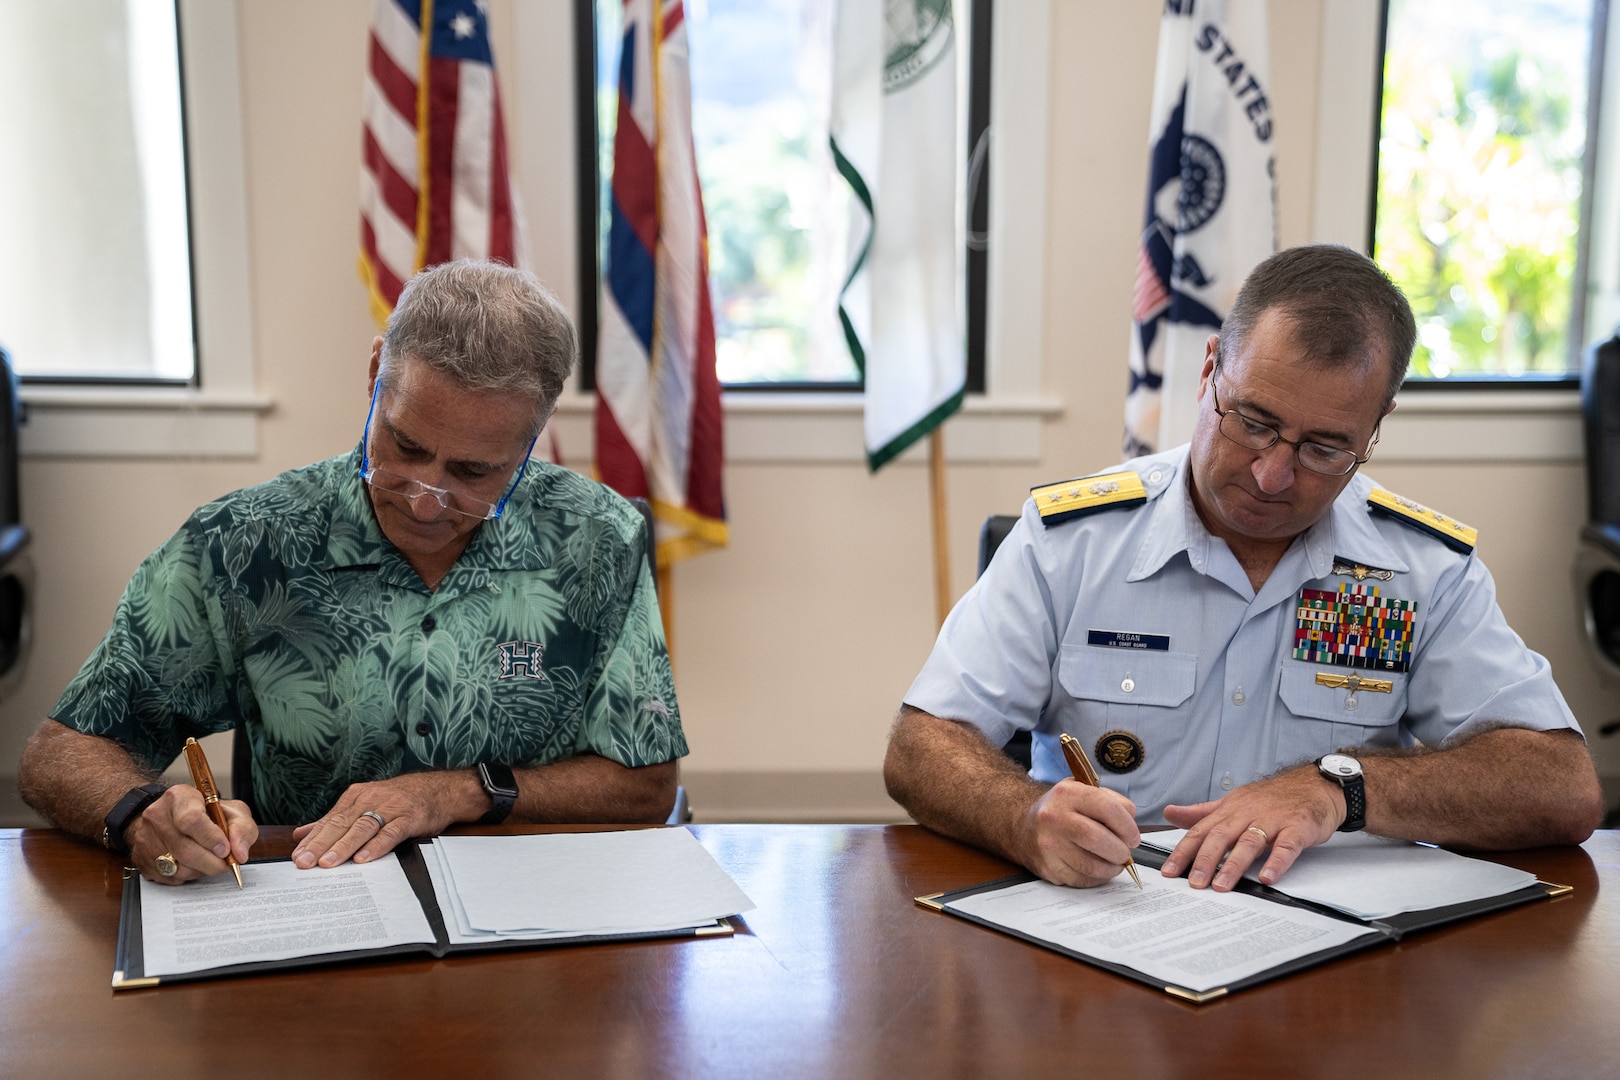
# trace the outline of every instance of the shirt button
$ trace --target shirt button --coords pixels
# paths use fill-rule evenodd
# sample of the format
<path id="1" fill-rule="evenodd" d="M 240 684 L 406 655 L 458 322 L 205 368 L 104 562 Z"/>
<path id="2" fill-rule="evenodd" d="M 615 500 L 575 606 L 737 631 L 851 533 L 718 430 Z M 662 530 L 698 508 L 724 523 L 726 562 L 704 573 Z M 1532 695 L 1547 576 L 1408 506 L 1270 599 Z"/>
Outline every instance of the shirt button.
<path id="1" fill-rule="evenodd" d="M 418 736 L 427 736 L 431 731 L 431 724 L 425 721 L 421 721 L 415 727 L 415 731 Z"/>
<path id="2" fill-rule="evenodd" d="M 436 628 L 436 619 L 431 615 L 424 617 L 421 623 L 421 628 L 424 633 L 432 633 Z"/>
<path id="3" fill-rule="evenodd" d="M 1231 790 L 1234 782 L 1230 774 L 1228 774 L 1223 776 L 1220 782 L 1220 785 L 1223 790 Z"/>
<path id="4" fill-rule="evenodd" d="M 1162 478 L 1163 472 L 1158 469 L 1153 469 L 1148 475 L 1147 479 L 1150 484 L 1157 484 Z"/>
<path id="5" fill-rule="evenodd" d="M 1231 699 L 1232 703 L 1237 706 L 1242 706 L 1246 701 L 1246 694 L 1241 690 L 1233 692 Z"/>
<path id="6" fill-rule="evenodd" d="M 1120 685 L 1123 692 L 1128 693 L 1134 691 L 1135 683 L 1133 679 L 1127 675 L 1122 681 Z"/>

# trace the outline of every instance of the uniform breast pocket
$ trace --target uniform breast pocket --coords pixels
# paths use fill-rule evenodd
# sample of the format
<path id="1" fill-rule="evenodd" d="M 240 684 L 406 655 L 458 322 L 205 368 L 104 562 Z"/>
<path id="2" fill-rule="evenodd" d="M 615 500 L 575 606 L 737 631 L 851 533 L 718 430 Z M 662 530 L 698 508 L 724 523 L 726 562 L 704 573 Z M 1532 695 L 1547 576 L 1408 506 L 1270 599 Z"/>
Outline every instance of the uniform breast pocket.
<path id="1" fill-rule="evenodd" d="M 1058 710 L 1058 727 L 1079 739 L 1108 787 L 1120 790 L 1140 806 L 1154 802 L 1173 780 L 1181 756 L 1187 719 L 1185 707 L 1195 691 L 1198 659 L 1191 654 L 1064 645 L 1060 661 L 1059 680 L 1068 697 Z"/>
<path id="2" fill-rule="evenodd" d="M 1282 766 L 1314 759 L 1343 748 L 1396 746 L 1400 744 L 1399 721 L 1405 712 L 1406 676 L 1398 673 L 1370 672 L 1364 678 L 1391 683 L 1390 692 L 1323 685 L 1315 680 L 1318 673 L 1348 677 L 1360 674 L 1353 669 L 1329 668 L 1298 662 L 1284 663 L 1279 693 L 1285 709 L 1278 720 L 1276 760 Z"/>

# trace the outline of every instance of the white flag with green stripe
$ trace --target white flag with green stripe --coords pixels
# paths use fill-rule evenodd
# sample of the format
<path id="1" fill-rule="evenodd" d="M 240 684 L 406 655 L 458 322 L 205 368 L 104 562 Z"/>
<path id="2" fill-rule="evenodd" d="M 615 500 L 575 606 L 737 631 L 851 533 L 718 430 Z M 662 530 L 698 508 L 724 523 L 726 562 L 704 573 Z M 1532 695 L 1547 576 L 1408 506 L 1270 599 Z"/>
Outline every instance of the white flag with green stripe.
<path id="1" fill-rule="evenodd" d="M 959 141 L 955 22 L 950 0 L 839 0 L 834 37 L 834 83 L 830 125 L 833 156 L 857 203 L 850 245 L 851 263 L 838 309 L 846 340 L 865 381 L 865 442 L 869 468 L 877 470 L 935 428 L 961 405 L 967 375 L 962 309 L 964 258 L 958 179 Z"/>

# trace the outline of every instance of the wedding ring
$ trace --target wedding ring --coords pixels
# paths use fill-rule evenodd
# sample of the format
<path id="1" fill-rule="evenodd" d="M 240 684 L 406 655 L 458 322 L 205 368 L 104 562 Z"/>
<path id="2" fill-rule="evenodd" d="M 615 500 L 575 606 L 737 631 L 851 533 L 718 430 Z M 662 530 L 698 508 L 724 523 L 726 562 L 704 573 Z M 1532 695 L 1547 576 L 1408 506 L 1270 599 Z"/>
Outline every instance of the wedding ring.
<path id="1" fill-rule="evenodd" d="M 1244 831 L 1258 833 L 1260 836 L 1263 844 L 1269 845 L 1269 835 L 1261 827 L 1252 825 Z"/>
<path id="2" fill-rule="evenodd" d="M 373 819 L 377 824 L 379 831 L 387 824 L 383 816 L 375 810 L 367 810 L 359 816 Z"/>
<path id="3" fill-rule="evenodd" d="M 173 877 L 178 871 L 178 864 L 171 853 L 166 852 L 156 858 L 155 863 L 158 874 L 164 877 Z"/>

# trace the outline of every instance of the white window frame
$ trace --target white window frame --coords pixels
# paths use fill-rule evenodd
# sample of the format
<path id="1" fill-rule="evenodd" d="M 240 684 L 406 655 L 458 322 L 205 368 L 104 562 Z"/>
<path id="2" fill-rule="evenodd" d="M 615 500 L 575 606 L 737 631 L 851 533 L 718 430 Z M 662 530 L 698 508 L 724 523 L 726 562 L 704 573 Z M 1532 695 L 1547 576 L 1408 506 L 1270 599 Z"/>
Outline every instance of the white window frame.
<path id="1" fill-rule="evenodd" d="M 1052 0 L 1017 0 L 998 4 L 992 56 L 990 233 L 985 394 L 968 394 L 961 411 L 943 427 L 947 460 L 962 463 L 1039 463 L 1044 423 L 1063 415 L 1063 403 L 1043 391 L 1041 366 L 1045 351 L 1045 297 L 1048 111 Z M 530 206 L 576 206 L 572 155 L 561 150 L 575 147 L 572 110 L 556 106 L 573 98 L 572 24 L 565 4 L 514 4 L 514 105 L 507 130 L 514 136 L 525 202 Z M 724 393 L 726 459 L 733 463 L 864 462 L 863 394 L 749 391 Z M 536 273 L 575 311 L 580 293 L 571 213 L 529 214 Z M 590 461 L 595 397 L 572 380 L 551 423 L 570 466 Z M 898 460 L 923 461 L 927 449 L 918 444 Z"/>
<path id="2" fill-rule="evenodd" d="M 198 376 L 196 388 L 122 386 L 108 387 L 25 384 L 21 393 L 29 415 L 19 434 L 23 458 L 255 458 L 258 454 L 258 419 L 272 404 L 256 390 L 236 4 L 208 0 L 181 0 L 179 5 L 187 151 Z"/>
<path id="3" fill-rule="evenodd" d="M 1315 161 L 1313 239 L 1365 250 L 1370 222 L 1380 65 L 1377 0 L 1326 0 L 1322 20 Z M 1385 422 L 1376 457 L 1379 462 L 1500 462 L 1577 463 L 1584 460 L 1578 390 L 1525 387 L 1521 389 L 1425 389 L 1400 395 L 1396 412 Z M 1587 343 L 1596 336 L 1595 327 L 1612 326 L 1620 316 L 1620 236 L 1620 193 L 1616 193 L 1620 117 L 1620 23 L 1612 14 L 1608 24 L 1607 62 L 1601 105 L 1588 292 Z"/>

